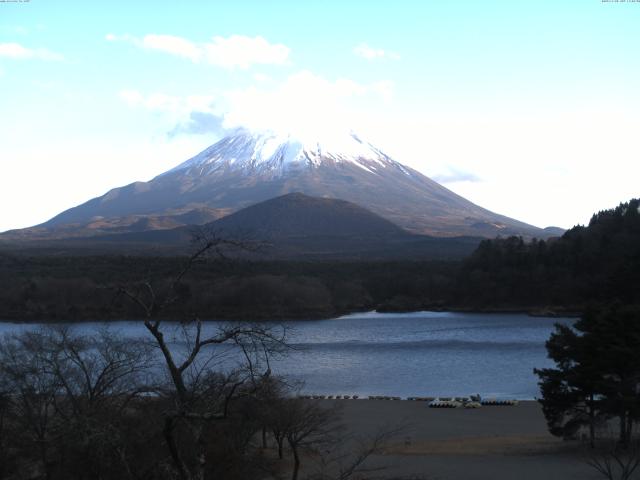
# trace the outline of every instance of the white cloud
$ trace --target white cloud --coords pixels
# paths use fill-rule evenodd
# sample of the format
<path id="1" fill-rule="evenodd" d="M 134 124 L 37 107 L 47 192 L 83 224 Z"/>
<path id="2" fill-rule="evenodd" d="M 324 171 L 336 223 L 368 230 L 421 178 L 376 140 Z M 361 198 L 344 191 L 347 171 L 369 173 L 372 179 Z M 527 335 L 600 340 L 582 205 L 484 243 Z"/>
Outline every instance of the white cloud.
<path id="1" fill-rule="evenodd" d="M 176 112 L 180 109 L 181 105 L 181 99 L 177 97 L 160 93 L 153 93 L 148 95 L 144 103 L 145 107 L 151 110 L 172 112 Z"/>
<path id="2" fill-rule="evenodd" d="M 16 43 L 0 43 L 0 57 L 20 60 L 31 59 L 36 59 L 50 61 L 56 61 L 63 60 L 63 55 L 44 49 L 33 49 L 25 47 L 23 45 Z"/>
<path id="3" fill-rule="evenodd" d="M 254 80 L 257 82 L 267 82 L 271 80 L 271 79 L 268 75 L 261 73 L 257 73 L 253 75 Z"/>
<path id="4" fill-rule="evenodd" d="M 222 92 L 217 95 L 201 95 L 179 96 L 158 92 L 141 92 L 135 89 L 125 89 L 118 92 L 118 97 L 131 107 L 160 114 L 171 137 L 180 133 L 208 133 L 243 127 L 255 130 L 268 130 L 295 135 L 303 139 L 318 139 L 317 135 L 328 135 L 347 132 L 352 129 L 362 132 L 360 127 L 367 120 L 360 107 L 364 104 L 367 108 L 388 101 L 393 94 L 393 83 L 388 81 L 362 83 L 346 78 L 329 80 L 304 69 L 277 82 L 273 79 L 262 78 L 250 87 Z"/>
<path id="5" fill-rule="evenodd" d="M 215 99 L 214 95 L 190 95 L 185 97 L 183 101 L 185 106 L 187 110 L 192 111 L 208 112 L 212 112 L 212 105 Z"/>
<path id="6" fill-rule="evenodd" d="M 282 44 L 272 44 L 261 36 L 251 37 L 240 35 L 232 35 L 228 37 L 214 36 L 210 42 L 197 43 L 182 37 L 170 35 L 152 34 L 145 35 L 142 39 L 127 34 L 119 35 L 110 33 L 105 36 L 106 41 L 126 41 L 140 48 L 160 51 L 188 59 L 195 63 L 204 63 L 230 69 L 238 68 L 245 69 L 257 64 L 283 65 L 288 62 L 290 49 Z"/>
<path id="7" fill-rule="evenodd" d="M 396 60 L 400 58 L 400 57 L 397 53 L 384 50 L 385 49 L 374 48 L 370 46 L 363 42 L 358 45 L 354 47 L 353 52 L 357 55 L 368 60 L 372 60 L 380 58 L 384 58 Z"/>
<path id="8" fill-rule="evenodd" d="M 150 34 L 144 36 L 141 43 L 142 47 L 149 49 L 158 50 L 174 55 L 187 58 L 194 62 L 200 62 L 202 55 L 202 50 L 189 40 L 180 37 L 169 35 L 160 35 Z"/>
<path id="9" fill-rule="evenodd" d="M 358 117 L 360 113 L 355 104 L 360 101 L 369 105 L 387 98 L 393 85 L 388 82 L 378 82 L 366 84 L 343 78 L 331 81 L 308 71 L 301 71 L 290 76 L 282 83 L 271 88 L 253 86 L 249 88 L 231 91 L 226 94 L 227 106 L 224 125 L 227 129 L 242 126 L 259 130 L 273 130 L 285 133 L 291 133 L 301 138 L 314 137 L 319 133 L 328 134 L 356 128 L 361 122 Z"/>
<path id="10" fill-rule="evenodd" d="M 213 42 L 204 44 L 203 46 L 206 53 L 206 58 L 209 63 L 229 68 L 237 67 L 246 69 L 253 64 L 268 64 L 281 65 L 286 63 L 289 57 L 290 49 L 282 44 L 271 44 L 261 36 L 257 36 L 253 38 L 239 35 L 233 35 L 227 38 L 217 36 L 213 38 Z"/>
<path id="11" fill-rule="evenodd" d="M 378 81 L 373 83 L 370 87 L 371 91 L 375 92 L 387 102 L 391 100 L 394 94 L 394 90 L 395 86 L 393 82 L 386 80 Z"/>
<path id="12" fill-rule="evenodd" d="M 122 90 L 118 93 L 118 97 L 131 107 L 144 111 L 152 112 L 160 117 L 160 122 L 164 125 L 160 128 L 165 129 L 169 140 L 181 134 L 189 134 L 196 135 L 205 134 L 222 135 L 225 130 L 223 126 L 224 116 L 223 112 L 214 106 L 214 97 L 209 95 L 175 96 L 157 92 L 144 94 L 137 90 Z"/>
<path id="13" fill-rule="evenodd" d="M 190 113 L 188 119 L 178 122 L 167 134 L 168 138 L 173 138 L 181 134 L 201 135 L 201 134 L 221 136 L 227 132 L 224 126 L 224 116 L 195 110 Z"/>

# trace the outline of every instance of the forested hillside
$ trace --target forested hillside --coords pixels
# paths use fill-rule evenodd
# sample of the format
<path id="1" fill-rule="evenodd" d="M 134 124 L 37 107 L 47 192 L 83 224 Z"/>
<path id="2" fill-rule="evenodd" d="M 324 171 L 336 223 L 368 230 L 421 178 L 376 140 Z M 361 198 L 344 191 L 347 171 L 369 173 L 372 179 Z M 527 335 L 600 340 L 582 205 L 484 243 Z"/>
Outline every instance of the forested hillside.
<path id="1" fill-rule="evenodd" d="M 474 253 L 464 261 L 252 261 L 214 258 L 195 264 L 184 279 L 180 299 L 162 314 L 174 319 L 198 315 L 202 318 L 269 319 L 327 317 L 362 310 L 402 311 L 428 309 L 505 310 L 545 313 L 581 312 L 587 305 L 618 300 L 627 304 L 636 303 L 640 284 L 640 200 L 636 199 L 594 215 L 588 226 L 572 228 L 560 238 L 527 242 L 517 236 L 483 241 Z M 72 321 L 133 318 L 140 313 L 130 301 L 117 295 L 118 286 L 149 282 L 159 288 L 167 286 L 184 265 L 188 257 L 68 256 L 0 254 L 0 319 Z"/>
<path id="2" fill-rule="evenodd" d="M 627 303 L 637 303 L 640 281 L 640 200 L 634 199 L 615 208 L 594 214 L 588 226 L 577 226 L 568 231 L 560 238 L 547 241 L 537 240 L 527 243 L 517 237 L 483 241 L 471 257 L 464 262 L 457 282 L 459 301 L 465 305 L 484 306 L 499 305 L 558 306 L 582 308 L 586 303 L 617 300 Z"/>

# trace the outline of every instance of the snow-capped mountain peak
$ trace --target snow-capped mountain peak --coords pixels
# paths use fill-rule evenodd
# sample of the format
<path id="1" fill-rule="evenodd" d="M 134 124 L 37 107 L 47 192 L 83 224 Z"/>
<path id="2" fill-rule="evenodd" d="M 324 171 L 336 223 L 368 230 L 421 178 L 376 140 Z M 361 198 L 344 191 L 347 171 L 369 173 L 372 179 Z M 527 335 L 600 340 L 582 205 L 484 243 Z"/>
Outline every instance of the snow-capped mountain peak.
<path id="1" fill-rule="evenodd" d="M 544 231 L 486 210 L 459 196 L 413 169 L 395 161 L 357 135 L 351 133 L 305 136 L 238 130 L 187 161 L 147 182 L 139 182 L 113 189 L 104 195 L 61 213 L 39 228 L 61 228 L 81 224 L 91 228 L 120 228 L 130 224 L 133 232 L 142 224 L 162 227 L 200 223 L 229 214 L 269 199 L 296 192 L 315 197 L 345 200 L 361 206 L 414 233 L 444 236 L 468 236 L 523 235 L 541 238 L 547 236 Z M 332 225 L 324 225 L 328 233 Z"/>
<path id="2" fill-rule="evenodd" d="M 290 134 L 279 134 L 272 132 L 255 133 L 244 129 L 239 129 L 232 135 L 226 137 L 168 172 L 179 172 L 189 175 L 205 175 L 220 171 L 236 170 L 249 174 L 268 174 L 272 176 L 283 176 L 289 169 L 312 168 L 319 167 L 323 162 L 350 163 L 373 174 L 378 167 L 391 166 L 403 168 L 400 164 L 394 161 L 381 151 L 352 132 L 328 135 L 318 135 L 314 138 L 298 138 Z"/>

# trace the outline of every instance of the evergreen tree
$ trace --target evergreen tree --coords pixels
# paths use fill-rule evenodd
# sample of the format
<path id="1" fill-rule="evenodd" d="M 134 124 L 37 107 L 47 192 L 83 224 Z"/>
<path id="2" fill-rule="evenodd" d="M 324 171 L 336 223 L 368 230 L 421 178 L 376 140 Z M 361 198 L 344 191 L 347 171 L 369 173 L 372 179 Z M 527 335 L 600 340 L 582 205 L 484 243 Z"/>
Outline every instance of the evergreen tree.
<path id="1" fill-rule="evenodd" d="M 572 328 L 562 325 L 556 325 L 556 329 L 546 344 L 549 357 L 555 361 L 557 368 L 534 370 L 540 379 L 542 397 L 540 401 L 552 435 L 571 436 L 583 425 L 589 425 L 592 446 L 595 436 L 595 423 L 601 418 L 617 418 L 619 422 L 619 441 L 622 446 L 630 444 L 633 422 L 640 418 L 640 310 L 636 307 L 623 307 L 617 305 L 606 308 L 591 309 Z"/>
<path id="2" fill-rule="evenodd" d="M 636 307 L 626 307 L 615 306 L 602 310 L 593 310 L 587 313 L 575 327 L 581 330 L 596 343 L 598 348 L 596 355 L 599 373 L 601 377 L 599 389 L 602 397 L 603 409 L 610 415 L 619 419 L 619 441 L 624 447 L 630 444 L 633 422 L 640 419 L 640 309 Z"/>
<path id="3" fill-rule="evenodd" d="M 597 371 L 595 345 L 587 338 L 579 335 L 574 329 L 557 323 L 555 331 L 546 343 L 548 355 L 558 366 L 554 369 L 534 369 L 535 373 L 540 377 L 540 387 L 542 396 L 540 400 L 551 434 L 565 438 L 573 437 L 583 425 L 588 425 L 590 443 L 593 447 L 595 439 L 595 425 L 602 415 L 601 401 L 598 395 L 599 387 L 599 376 Z"/>

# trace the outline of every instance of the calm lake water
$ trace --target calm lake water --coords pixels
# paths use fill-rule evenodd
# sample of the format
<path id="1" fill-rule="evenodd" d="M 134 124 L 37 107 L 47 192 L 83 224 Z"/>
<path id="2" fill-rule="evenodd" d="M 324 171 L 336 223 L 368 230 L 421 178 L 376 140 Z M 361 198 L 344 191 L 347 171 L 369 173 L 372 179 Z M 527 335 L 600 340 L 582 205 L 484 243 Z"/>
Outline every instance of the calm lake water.
<path id="1" fill-rule="evenodd" d="M 323 394 L 418 396 L 462 396 L 479 393 L 483 396 L 529 399 L 539 397 L 537 379 L 532 369 L 553 365 L 546 355 L 544 343 L 552 331 L 554 323 L 571 324 L 575 319 L 536 318 L 521 314 L 479 314 L 436 312 L 422 312 L 399 314 L 384 314 L 372 312 L 344 316 L 336 319 L 290 322 L 283 322 L 290 344 L 295 348 L 286 357 L 274 360 L 271 365 L 273 372 L 304 383 L 301 392 Z M 141 322 L 124 321 L 110 324 L 110 328 L 129 338 L 147 338 L 148 334 Z M 0 322 L 0 334 L 33 329 L 39 326 Z M 91 334 L 106 326 L 102 323 L 92 323 L 74 326 L 80 333 Z M 207 322 L 206 330 L 214 330 L 220 322 Z M 181 342 L 177 328 L 174 333 L 176 345 Z M 236 355 L 230 349 L 227 358 L 232 358 Z"/>

